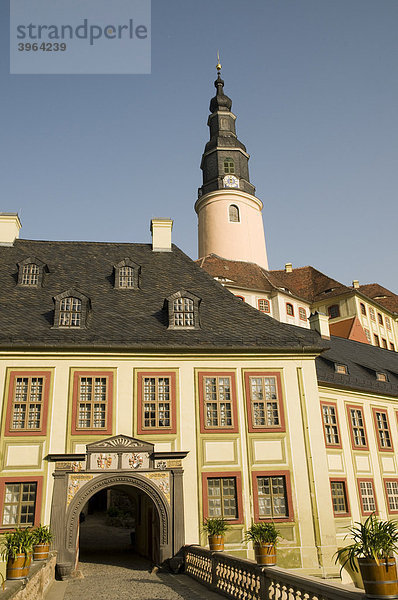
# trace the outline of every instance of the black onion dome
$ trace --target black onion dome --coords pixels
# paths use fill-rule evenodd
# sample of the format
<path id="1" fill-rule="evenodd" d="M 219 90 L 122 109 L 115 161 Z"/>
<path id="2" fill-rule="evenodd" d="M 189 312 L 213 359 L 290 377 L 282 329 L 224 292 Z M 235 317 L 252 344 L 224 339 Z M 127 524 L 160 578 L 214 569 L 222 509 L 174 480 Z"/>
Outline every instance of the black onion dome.
<path id="1" fill-rule="evenodd" d="M 216 96 L 211 99 L 210 104 L 210 111 L 213 113 L 219 111 L 230 111 L 232 106 L 232 101 L 229 97 L 225 95 L 223 90 L 224 82 L 221 78 L 219 73 L 218 77 L 214 84 L 217 90 Z"/>

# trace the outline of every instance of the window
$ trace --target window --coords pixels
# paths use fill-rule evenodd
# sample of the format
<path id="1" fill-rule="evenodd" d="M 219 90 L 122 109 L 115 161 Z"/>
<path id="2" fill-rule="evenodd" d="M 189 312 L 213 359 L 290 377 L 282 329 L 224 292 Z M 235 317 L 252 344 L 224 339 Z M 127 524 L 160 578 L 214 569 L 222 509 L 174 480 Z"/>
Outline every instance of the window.
<path id="1" fill-rule="evenodd" d="M 337 405 L 330 403 L 322 402 L 321 405 L 322 414 L 324 431 L 326 447 L 327 446 L 341 447 L 340 438 L 339 426 L 337 414 Z"/>
<path id="2" fill-rule="evenodd" d="M 233 159 L 229 157 L 228 157 L 226 158 L 225 158 L 223 166 L 224 166 L 224 173 L 227 174 L 234 174 L 235 172 L 235 168 Z"/>
<path id="3" fill-rule="evenodd" d="M 217 433 L 224 430 L 230 432 L 237 432 L 238 430 L 235 388 L 235 375 L 231 372 L 222 372 L 210 373 L 202 372 L 198 374 L 199 380 L 199 397 L 201 428 L 202 433 L 212 432 Z"/>
<path id="4" fill-rule="evenodd" d="M 389 513 L 398 513 L 398 480 L 389 479 L 384 481 L 385 488 L 387 499 Z"/>
<path id="5" fill-rule="evenodd" d="M 383 318 L 381 314 L 379 313 L 377 313 L 378 320 L 379 324 L 383 325 Z"/>
<path id="6" fill-rule="evenodd" d="M 390 342 L 390 350 L 395 351 L 395 348 L 394 344 Z"/>
<path id="7" fill-rule="evenodd" d="M 237 298 L 243 301 L 245 301 L 245 298 L 243 296 L 239 295 L 235 295 Z"/>
<path id="8" fill-rule="evenodd" d="M 391 330 L 391 322 L 389 318 L 387 317 L 385 317 L 385 324 L 387 329 L 390 330 Z"/>
<path id="9" fill-rule="evenodd" d="M 270 305 L 269 300 L 265 299 L 258 299 L 258 309 L 262 312 L 266 313 L 270 313 Z"/>
<path id="10" fill-rule="evenodd" d="M 374 335 L 374 341 L 376 346 L 380 346 L 379 336 L 375 334 Z"/>
<path id="11" fill-rule="evenodd" d="M 380 451 L 393 451 L 391 436 L 387 411 L 382 409 L 373 408 L 373 414 L 375 427 L 377 436 L 378 446 Z"/>
<path id="12" fill-rule="evenodd" d="M 294 518 L 292 505 L 290 479 L 290 475 L 288 471 L 279 472 L 253 473 L 254 513 L 255 521 L 258 522 L 265 520 L 292 521 Z"/>
<path id="13" fill-rule="evenodd" d="M 245 391 L 247 404 L 249 432 L 268 431 L 285 431 L 285 423 L 282 396 L 281 377 L 279 372 L 246 372 L 244 376 L 245 378 Z"/>
<path id="14" fill-rule="evenodd" d="M 72 433 L 97 434 L 112 433 L 112 414 L 113 392 L 113 372 L 74 372 L 73 406 L 72 421 Z"/>
<path id="15" fill-rule="evenodd" d="M 89 307 L 89 299 L 83 294 L 72 289 L 58 295 L 54 299 L 55 303 L 54 328 L 74 329 L 83 328 L 86 326 L 86 319 Z"/>
<path id="16" fill-rule="evenodd" d="M 301 307 L 299 307 L 299 319 L 305 321 L 307 320 L 307 314 L 305 308 Z"/>
<path id="17" fill-rule="evenodd" d="M 149 433 L 160 434 L 164 433 L 167 434 L 176 433 L 176 373 L 172 371 L 168 372 L 139 372 L 137 381 L 138 391 L 138 413 L 137 418 L 138 426 L 137 428 L 138 434 L 145 434 Z"/>
<path id="18" fill-rule="evenodd" d="M 230 205 L 229 208 L 229 222 L 231 222 L 235 223 L 240 222 L 240 214 L 238 206 L 234 205 Z"/>
<path id="19" fill-rule="evenodd" d="M 199 307 L 200 299 L 189 292 L 183 290 L 174 294 L 167 299 L 169 316 L 169 329 L 192 329 L 199 328 Z"/>
<path id="20" fill-rule="evenodd" d="M 362 407 L 352 405 L 348 405 L 347 408 L 348 417 L 350 428 L 351 437 L 353 448 L 357 449 L 361 449 L 368 450 L 366 430 L 363 413 Z"/>
<path id="21" fill-rule="evenodd" d="M 336 517 L 343 516 L 347 516 L 350 514 L 349 511 L 348 498 L 346 488 L 346 480 L 337 480 L 333 479 L 330 481 L 331 491 L 333 512 Z"/>
<path id="22" fill-rule="evenodd" d="M 139 289 L 139 275 L 141 271 L 141 267 L 137 263 L 133 262 L 130 258 L 126 258 L 115 265 L 114 266 L 114 288 L 122 290 L 135 289 Z"/>
<path id="23" fill-rule="evenodd" d="M 1 526 L 5 529 L 19 527 L 30 527 L 38 524 L 40 517 L 40 510 L 42 487 L 42 477 L 24 477 L 22 478 L 3 478 L 0 482 L 0 498 Z"/>
<path id="24" fill-rule="evenodd" d="M 60 305 L 59 327 L 80 327 L 81 323 L 82 303 L 80 299 L 72 297 L 67 297 L 62 300 Z"/>
<path id="25" fill-rule="evenodd" d="M 18 285 L 26 287 L 38 287 L 42 285 L 43 274 L 47 269 L 46 265 L 41 261 L 33 257 L 29 257 L 19 263 L 18 264 Z"/>
<path id="26" fill-rule="evenodd" d="M 7 412 L 6 423 L 6 434 L 19 436 L 28 435 L 45 435 L 47 427 L 47 416 L 51 373 L 30 371 L 24 372 L 12 371 L 10 374 Z"/>
<path id="27" fill-rule="evenodd" d="M 361 314 L 365 316 L 367 315 L 366 308 L 364 303 L 360 303 L 360 306 Z"/>
<path id="28" fill-rule="evenodd" d="M 370 319 L 373 321 L 377 320 L 375 318 L 375 309 L 374 311 L 373 307 L 369 307 L 369 309 Z"/>
<path id="29" fill-rule="evenodd" d="M 377 512 L 377 506 L 375 494 L 374 489 L 374 484 L 372 479 L 359 479 L 358 482 L 359 495 L 360 499 L 362 514 L 364 515 L 368 515 L 374 512 Z"/>
<path id="30" fill-rule="evenodd" d="M 231 391 L 231 384 L 230 377 L 204 377 L 205 399 L 206 427 L 209 428 L 228 428 L 233 426 L 232 404 Z"/>
<path id="31" fill-rule="evenodd" d="M 382 347 L 386 349 L 388 348 L 387 341 L 386 339 L 382 338 Z"/>
<path id="32" fill-rule="evenodd" d="M 335 367 L 335 372 L 340 374 L 344 374 L 344 375 L 348 374 L 348 369 L 346 365 L 342 364 L 337 364 L 336 362 Z"/>
<path id="33" fill-rule="evenodd" d="M 243 520 L 243 516 L 241 494 L 241 474 L 238 472 L 226 472 L 218 473 L 202 473 L 203 504 L 203 513 L 204 518 L 211 517 L 222 517 L 233 523 L 241 523 Z"/>
<path id="34" fill-rule="evenodd" d="M 370 344 L 371 344 L 371 335 L 369 330 L 365 328 L 364 331 L 367 339 Z"/>
<path id="35" fill-rule="evenodd" d="M 377 381 L 387 382 L 388 380 L 387 375 L 385 373 L 381 372 L 376 372 L 376 377 Z"/>
<path id="36" fill-rule="evenodd" d="M 288 316 L 294 316 L 294 309 L 292 304 L 290 303 L 286 303 L 286 312 Z"/>
<path id="37" fill-rule="evenodd" d="M 331 319 L 339 317 L 340 315 L 339 305 L 332 305 L 328 307 L 328 310 L 329 318 L 332 318 Z"/>

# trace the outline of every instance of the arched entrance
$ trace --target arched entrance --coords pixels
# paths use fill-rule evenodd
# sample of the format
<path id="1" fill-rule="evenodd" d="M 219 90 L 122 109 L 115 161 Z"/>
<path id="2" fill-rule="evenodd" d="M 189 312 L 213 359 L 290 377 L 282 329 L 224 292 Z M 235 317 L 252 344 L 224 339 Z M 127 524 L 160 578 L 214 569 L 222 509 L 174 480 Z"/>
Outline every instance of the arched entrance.
<path id="1" fill-rule="evenodd" d="M 152 544 L 151 552 L 154 560 L 160 564 L 175 555 L 184 543 L 184 526 L 181 458 L 187 453 L 163 453 L 159 457 L 153 450 L 153 445 L 125 436 L 117 436 L 101 442 L 87 445 L 86 461 L 63 462 L 57 461 L 56 466 L 52 506 L 51 525 L 54 535 L 54 545 L 58 553 L 58 564 L 61 575 L 68 576 L 76 567 L 78 543 L 79 516 L 86 503 L 100 491 L 119 487 L 137 498 L 142 498 L 146 521 L 142 521 L 141 536 L 146 536 L 148 546 Z"/>

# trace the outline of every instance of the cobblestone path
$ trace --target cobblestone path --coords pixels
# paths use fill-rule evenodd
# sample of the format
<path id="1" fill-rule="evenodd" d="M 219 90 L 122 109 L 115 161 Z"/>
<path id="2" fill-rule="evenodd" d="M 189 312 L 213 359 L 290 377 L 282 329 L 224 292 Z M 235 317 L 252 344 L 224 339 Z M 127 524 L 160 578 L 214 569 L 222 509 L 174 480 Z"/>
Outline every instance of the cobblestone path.
<path id="1" fill-rule="evenodd" d="M 105 535 L 101 535 L 101 544 L 100 546 L 96 537 L 96 547 L 89 543 L 87 529 L 85 533 L 86 545 L 79 565 L 83 578 L 69 581 L 65 593 L 64 600 L 215 600 L 220 600 L 221 596 L 212 593 L 186 575 L 175 575 L 161 572 L 151 573 L 151 563 L 133 554 L 129 548 L 129 540 L 124 531 L 116 528 L 107 528 L 103 526 L 102 529 Z M 95 537 L 93 528 L 93 542 Z"/>

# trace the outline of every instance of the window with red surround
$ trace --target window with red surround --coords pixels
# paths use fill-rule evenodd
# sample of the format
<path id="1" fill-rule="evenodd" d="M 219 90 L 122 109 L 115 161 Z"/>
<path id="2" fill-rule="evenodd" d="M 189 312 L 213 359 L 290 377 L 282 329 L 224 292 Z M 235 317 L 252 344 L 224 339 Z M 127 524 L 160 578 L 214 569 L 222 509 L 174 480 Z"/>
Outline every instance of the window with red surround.
<path id="1" fill-rule="evenodd" d="M 378 446 L 379 450 L 385 452 L 393 452 L 393 447 L 388 416 L 387 410 L 374 407 L 372 407 L 374 422 L 375 427 Z"/>
<path id="2" fill-rule="evenodd" d="M 327 447 L 341 448 L 341 438 L 338 418 L 337 407 L 336 403 L 331 402 L 321 401 L 321 406 L 325 443 Z"/>
<path id="3" fill-rule="evenodd" d="M 51 371 L 12 371 L 10 374 L 7 410 L 6 418 L 5 435 L 10 436 L 23 436 L 46 435 L 49 397 L 51 377 Z"/>
<path id="4" fill-rule="evenodd" d="M 290 477 L 290 472 L 285 470 L 283 471 L 252 472 L 254 508 L 254 518 L 255 522 L 270 521 L 289 522 L 294 520 L 292 496 Z"/>
<path id="5" fill-rule="evenodd" d="M 245 298 L 243 296 L 239 295 L 235 295 L 236 297 L 243 301 L 245 301 Z"/>
<path id="6" fill-rule="evenodd" d="M 235 372 L 198 372 L 199 391 L 200 425 L 201 433 L 238 432 L 236 397 Z"/>
<path id="7" fill-rule="evenodd" d="M 306 321 L 307 320 L 307 316 L 306 309 L 302 307 L 299 307 L 299 316 L 300 320 Z"/>
<path id="8" fill-rule="evenodd" d="M 73 383 L 72 420 L 72 434 L 97 435 L 106 434 L 112 434 L 113 394 L 113 372 L 109 371 L 75 371 Z"/>
<path id="9" fill-rule="evenodd" d="M 363 407 L 358 405 L 346 405 L 350 433 L 352 445 L 353 448 L 359 450 L 369 450 L 368 445 L 366 427 L 365 423 Z"/>
<path id="10" fill-rule="evenodd" d="M 29 527 L 39 525 L 41 518 L 42 489 L 43 477 L 2 477 L 0 480 L 0 500 L 1 530 L 13 529 L 16 527 Z"/>
<path id="11" fill-rule="evenodd" d="M 378 509 L 374 487 L 373 479 L 369 478 L 361 478 L 357 480 L 360 501 L 361 507 L 362 515 L 366 516 L 374 513 L 378 514 Z"/>
<path id="12" fill-rule="evenodd" d="M 231 524 L 238 524 L 243 523 L 242 492 L 241 475 L 240 472 L 221 471 L 221 472 L 202 473 L 203 514 L 204 519 L 211 517 L 224 517 Z"/>
<path id="13" fill-rule="evenodd" d="M 270 304 L 268 299 L 258 299 L 258 307 L 259 311 L 266 313 L 270 313 Z"/>
<path id="14" fill-rule="evenodd" d="M 347 488 L 347 483 L 345 478 L 330 478 L 331 495 L 333 512 L 335 517 L 343 517 L 350 516 L 350 508 L 348 499 Z"/>
<path id="15" fill-rule="evenodd" d="M 290 303 L 286 303 L 286 312 L 288 316 L 294 316 L 294 308 L 292 304 Z"/>
<path id="16" fill-rule="evenodd" d="M 279 372 L 244 372 L 246 402 L 248 418 L 248 428 L 249 432 L 264 432 L 279 431 L 283 432 L 286 430 L 285 423 L 283 400 L 282 393 L 281 376 Z"/>
<path id="17" fill-rule="evenodd" d="M 160 372 L 138 372 L 138 378 L 137 382 L 138 390 L 137 421 L 137 430 L 138 434 L 176 434 L 176 372 Z"/>
<path id="18" fill-rule="evenodd" d="M 388 512 L 392 514 L 398 514 L 398 479 L 387 478 L 389 479 L 384 479 L 384 483 L 385 491 L 387 502 Z"/>

